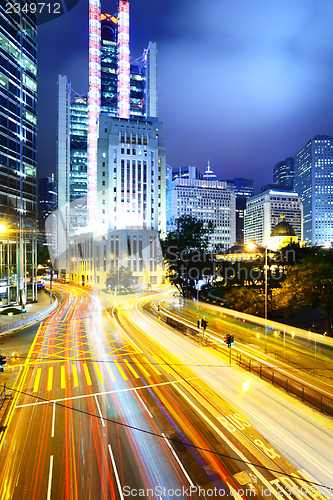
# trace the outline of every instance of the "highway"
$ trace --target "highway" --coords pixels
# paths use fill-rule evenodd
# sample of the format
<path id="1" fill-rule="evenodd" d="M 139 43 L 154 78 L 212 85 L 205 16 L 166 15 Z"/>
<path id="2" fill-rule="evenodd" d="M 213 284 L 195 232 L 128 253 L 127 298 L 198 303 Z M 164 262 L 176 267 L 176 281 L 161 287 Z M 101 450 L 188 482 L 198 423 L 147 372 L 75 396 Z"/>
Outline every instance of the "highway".
<path id="1" fill-rule="evenodd" d="M 41 324 L 28 355 L 19 384 L 15 388 L 14 402 L 1 434 L 0 465 L 0 499 L 91 499 L 156 498 L 267 497 L 281 498 L 281 494 L 288 498 L 300 498 L 299 490 L 303 488 L 301 498 L 320 499 L 333 498 L 326 486 L 333 488 L 332 471 L 333 428 L 332 420 L 320 415 L 259 380 L 249 380 L 249 374 L 229 365 L 209 348 L 201 347 L 182 337 L 161 322 L 145 314 L 142 306 L 151 300 L 151 294 L 132 296 L 114 308 L 100 295 L 78 287 L 63 286 L 66 295 L 59 309 Z"/>

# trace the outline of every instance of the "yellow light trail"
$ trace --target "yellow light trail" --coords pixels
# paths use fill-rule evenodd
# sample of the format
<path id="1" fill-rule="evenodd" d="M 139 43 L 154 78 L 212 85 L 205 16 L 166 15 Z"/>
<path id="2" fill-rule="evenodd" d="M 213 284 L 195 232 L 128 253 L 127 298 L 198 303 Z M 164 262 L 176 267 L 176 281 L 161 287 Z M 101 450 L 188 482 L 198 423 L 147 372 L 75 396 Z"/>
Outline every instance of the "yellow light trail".
<path id="1" fill-rule="evenodd" d="M 41 368 L 39 368 L 38 367 L 37 372 L 34 384 L 33 392 L 37 392 L 38 390 L 39 385 L 41 376 Z"/>

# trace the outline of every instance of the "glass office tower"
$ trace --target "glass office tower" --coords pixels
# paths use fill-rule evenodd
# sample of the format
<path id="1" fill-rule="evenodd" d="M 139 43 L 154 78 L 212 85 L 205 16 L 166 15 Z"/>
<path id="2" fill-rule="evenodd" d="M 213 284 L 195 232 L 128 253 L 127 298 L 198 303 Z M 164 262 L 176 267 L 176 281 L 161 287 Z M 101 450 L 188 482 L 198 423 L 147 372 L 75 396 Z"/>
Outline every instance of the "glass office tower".
<path id="1" fill-rule="evenodd" d="M 34 15 L 26 13 L 10 14 L 6 12 L 4 3 L 0 4 L 0 112 L 1 116 L 0 127 L 0 221 L 1 225 L 0 242 L 0 305 L 11 303 L 20 303 L 24 306 L 27 301 L 33 301 L 37 299 L 36 271 L 37 267 L 36 258 L 36 131 L 37 119 L 36 108 L 37 100 L 36 19 Z"/>
<path id="2" fill-rule="evenodd" d="M 333 242 L 333 137 L 322 135 L 318 135 L 311 139 L 302 150 L 297 153 L 295 160 L 295 190 L 300 195 L 303 206 L 303 216 L 304 238 L 305 242 L 312 245 L 325 245 Z"/>

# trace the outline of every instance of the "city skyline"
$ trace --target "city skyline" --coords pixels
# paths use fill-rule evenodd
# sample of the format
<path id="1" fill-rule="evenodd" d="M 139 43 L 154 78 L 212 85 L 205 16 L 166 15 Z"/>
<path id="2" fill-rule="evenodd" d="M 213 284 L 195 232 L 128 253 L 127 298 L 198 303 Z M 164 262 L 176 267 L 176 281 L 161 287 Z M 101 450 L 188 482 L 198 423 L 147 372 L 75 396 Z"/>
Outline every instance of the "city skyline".
<path id="1" fill-rule="evenodd" d="M 315 10 L 313 1 L 276 4 L 268 6 L 260 0 L 250 5 L 243 1 L 237 3 L 212 1 L 208 10 L 203 10 L 202 2 L 159 2 L 131 0 L 131 56 L 137 58 L 150 40 L 157 42 L 159 73 L 159 115 L 164 124 L 167 162 L 173 167 L 190 163 L 203 170 L 209 160 L 219 178 L 229 177 L 231 171 L 236 175 L 255 179 L 256 191 L 262 185 L 272 181 L 272 171 L 275 164 L 288 156 L 293 156 L 316 134 L 332 134 L 330 111 L 333 104 L 329 86 L 333 43 L 330 38 L 329 13 L 333 8 L 326 0 Z M 87 55 L 88 3 L 82 0 L 73 10 L 61 18 L 39 27 L 39 176 L 48 175 L 55 167 L 55 146 L 52 142 L 52 130 L 56 131 L 56 82 L 58 73 L 69 74 L 75 88 L 80 92 L 86 92 L 88 87 L 88 59 Z M 102 10 L 116 12 L 117 2 L 103 2 Z M 56 47 L 54 41 L 60 30 L 62 35 Z M 47 139 L 45 128 L 50 132 Z"/>

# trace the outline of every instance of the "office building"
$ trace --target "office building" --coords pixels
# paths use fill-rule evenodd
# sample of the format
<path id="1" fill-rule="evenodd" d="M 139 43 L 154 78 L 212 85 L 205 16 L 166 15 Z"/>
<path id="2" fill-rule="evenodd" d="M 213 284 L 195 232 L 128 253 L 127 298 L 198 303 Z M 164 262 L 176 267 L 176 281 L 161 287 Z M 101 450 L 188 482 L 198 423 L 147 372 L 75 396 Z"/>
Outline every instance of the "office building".
<path id="1" fill-rule="evenodd" d="M 10 303 L 20 303 L 24 311 L 26 302 L 37 300 L 36 263 L 36 147 L 37 107 L 37 47 L 36 16 L 21 10 L 17 13 L 9 13 L 5 7 L 5 3 L 1 3 L 0 10 L 0 112 L 1 116 L 0 127 L 0 222 L 1 226 L 0 243 L 0 251 L 2 258 L 0 265 L 0 305 L 6 305 Z"/>
<path id="2" fill-rule="evenodd" d="M 192 179 L 190 180 L 197 179 L 203 179 L 203 175 L 202 173 L 197 167 L 193 166 L 182 166 L 178 167 L 175 167 L 171 168 L 171 166 L 168 170 L 168 180 L 170 187 L 172 183 L 176 178 Z"/>
<path id="3" fill-rule="evenodd" d="M 182 215 L 190 215 L 205 223 L 212 222 L 215 228 L 209 239 L 209 249 L 213 251 L 222 251 L 228 248 L 235 243 L 236 233 L 236 197 L 234 193 L 228 189 L 226 182 L 220 182 L 216 180 L 178 178 L 173 181 L 172 186 L 167 195 L 167 229 L 172 230 L 174 220 Z M 209 174 L 213 173 L 209 167 Z"/>
<path id="4" fill-rule="evenodd" d="M 273 181 L 276 189 L 285 188 L 292 190 L 294 189 L 294 165 L 295 159 L 292 157 L 288 157 L 284 160 L 279 162 L 274 166 L 273 173 Z"/>
<path id="5" fill-rule="evenodd" d="M 246 200 L 253 196 L 254 188 L 253 184 L 253 180 L 249 179 L 241 178 L 235 178 L 232 180 L 226 180 L 227 188 L 234 192 L 236 196 L 236 242 L 241 246 L 244 242 L 244 214 L 246 207 Z"/>
<path id="6" fill-rule="evenodd" d="M 139 59 L 129 59 L 129 4 L 127 0 L 121 0 L 118 4 L 119 11 L 117 17 L 104 13 L 96 17 L 96 13 L 100 9 L 98 0 L 92 0 L 97 4 L 90 10 L 89 75 L 89 93 L 82 95 L 75 93 L 65 75 L 59 75 L 58 86 L 58 159 L 57 174 L 59 215 L 57 240 L 56 245 L 58 258 L 56 266 L 63 274 L 68 266 L 68 249 L 74 235 L 88 225 L 89 211 L 93 221 L 97 216 L 97 153 L 98 135 L 97 130 L 100 116 L 119 117 L 142 121 L 157 118 L 157 48 L 155 42 L 150 42 Z M 99 40 L 96 47 L 96 35 Z"/>
<path id="7" fill-rule="evenodd" d="M 295 190 L 300 196 L 303 207 L 303 216 L 304 240 L 307 244 L 320 246 L 333 242 L 333 137 L 322 135 L 318 135 L 308 142 L 304 148 L 298 152 L 295 158 Z"/>
<path id="8" fill-rule="evenodd" d="M 137 285 L 162 283 L 164 276 L 164 270 L 159 243 L 159 231 L 165 232 L 165 202 L 166 166 L 162 124 L 157 121 L 137 121 L 101 116 L 99 133 L 97 162 L 98 168 L 97 177 L 98 183 L 97 187 L 99 195 L 97 206 L 97 219 L 95 223 L 94 232 L 90 232 L 74 237 L 74 244 L 70 246 L 69 265 L 69 279 L 83 284 L 92 283 L 105 286 L 108 271 L 113 268 L 128 267 L 133 271 L 133 284 Z M 88 239 L 94 243 L 87 244 Z"/>
<path id="9" fill-rule="evenodd" d="M 51 178 L 49 176 L 38 179 L 37 184 L 37 209 L 38 231 L 38 244 L 43 246 L 47 245 L 47 238 L 45 232 L 45 221 L 56 208 L 56 188 L 53 174 Z"/>
<path id="10" fill-rule="evenodd" d="M 294 230 L 299 242 L 303 241 L 303 227 L 302 223 L 303 217 L 303 209 L 300 198 L 297 193 L 285 191 L 277 191 L 269 189 L 254 196 L 247 200 L 244 221 L 244 240 L 245 244 L 252 242 L 265 246 L 269 245 L 269 238 L 274 227 L 281 221 L 282 216 L 285 222 L 289 224 Z"/>

